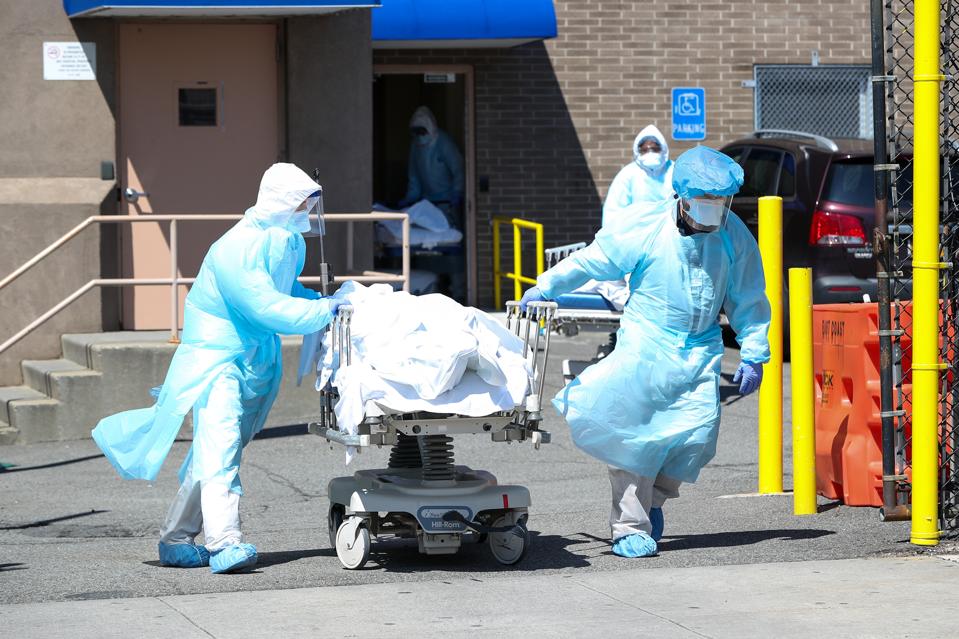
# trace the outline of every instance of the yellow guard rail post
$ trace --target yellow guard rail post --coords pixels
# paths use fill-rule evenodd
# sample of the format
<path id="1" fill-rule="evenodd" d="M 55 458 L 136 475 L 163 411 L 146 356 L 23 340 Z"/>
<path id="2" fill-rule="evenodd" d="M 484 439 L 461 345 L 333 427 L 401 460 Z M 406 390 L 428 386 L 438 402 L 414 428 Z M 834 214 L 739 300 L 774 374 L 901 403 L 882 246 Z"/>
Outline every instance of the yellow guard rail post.
<path id="1" fill-rule="evenodd" d="M 545 254 L 542 224 L 516 218 L 497 217 L 493 217 L 493 259 L 494 293 L 495 308 L 503 308 L 502 293 L 502 279 L 512 279 L 514 284 L 514 299 L 519 302 L 523 293 L 522 284 L 536 285 L 536 277 L 527 277 L 522 274 L 522 245 L 521 230 L 526 229 L 535 231 L 536 251 L 536 276 L 545 271 Z M 503 223 L 513 225 L 513 272 L 502 273 L 500 265 L 501 255 L 501 238 L 500 227 Z"/>
<path id="2" fill-rule="evenodd" d="M 915 0 L 914 89 L 914 159 L 913 316 L 912 480 L 911 543 L 918 545 L 935 545 L 939 543 L 938 516 L 939 423 L 938 392 L 940 372 L 939 353 L 939 271 L 941 267 L 939 252 L 939 177 L 940 82 L 944 79 L 940 71 L 940 0 Z"/>
<path id="3" fill-rule="evenodd" d="M 783 359 L 782 338 L 783 327 L 782 256 L 782 198 L 777 196 L 759 197 L 759 244 L 764 271 L 766 293 L 771 309 L 771 319 L 768 334 L 771 358 L 764 368 L 764 373 L 759 392 L 759 424 L 758 445 L 759 449 L 758 492 L 762 494 L 783 493 L 782 430 L 783 426 L 782 411 L 783 402 L 782 381 L 782 363 Z"/>
<path id="4" fill-rule="evenodd" d="M 812 268 L 789 268 L 791 378 L 792 400 L 793 483 L 794 515 L 817 514 L 815 416 L 814 410 L 815 400 L 813 360 L 812 309 Z"/>

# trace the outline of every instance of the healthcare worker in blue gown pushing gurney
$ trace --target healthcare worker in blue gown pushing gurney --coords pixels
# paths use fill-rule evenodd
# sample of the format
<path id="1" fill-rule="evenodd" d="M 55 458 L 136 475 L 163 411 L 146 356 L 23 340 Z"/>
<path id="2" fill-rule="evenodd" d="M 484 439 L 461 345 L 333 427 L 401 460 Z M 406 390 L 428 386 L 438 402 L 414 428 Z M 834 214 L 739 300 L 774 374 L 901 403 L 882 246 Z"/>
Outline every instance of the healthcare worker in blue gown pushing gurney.
<path id="1" fill-rule="evenodd" d="M 743 395 L 757 390 L 762 377 L 762 366 L 770 357 L 767 334 L 770 318 L 758 245 L 743 223 L 726 206 L 743 182 L 743 170 L 727 156 L 701 145 L 684 153 L 676 160 L 672 181 L 678 198 L 651 205 L 662 209 L 655 216 L 646 210 L 598 232 L 594 242 L 538 277 L 537 285 L 526 292 L 523 302 L 550 299 L 574 289 L 590 279 L 613 280 L 629 275 L 630 292 L 614 352 L 584 371 L 554 398 L 553 404 L 565 416 L 576 444 L 584 451 L 608 464 L 612 493 L 611 527 L 614 553 L 628 558 L 655 555 L 664 524 L 662 507 L 666 499 L 677 497 L 681 482 L 695 482 L 703 466 L 715 455 L 720 417 L 719 391 L 720 362 L 724 349 L 718 315 L 724 309 L 741 345 L 741 362 L 734 377 Z"/>
<path id="2" fill-rule="evenodd" d="M 161 532 L 159 555 L 161 565 L 183 567 L 209 566 L 214 573 L 232 572 L 256 564 L 256 547 L 242 541 L 239 516 L 239 498 L 242 494 L 239 469 L 243 447 L 261 430 L 278 390 L 282 372 L 280 334 L 312 334 L 328 325 L 340 302 L 335 298 L 320 299 L 319 294 L 296 281 L 305 263 L 304 233 L 311 232 L 310 216 L 322 196 L 320 186 L 293 164 L 275 164 L 264 173 L 255 205 L 209 249 L 185 302 L 183 334 L 154 407 L 128 411 L 104 418 L 93 431 L 93 438 L 123 478 L 154 480 L 188 411 L 193 410 L 195 438 L 180 471 L 181 485 Z M 194 544 L 202 528 L 206 545 Z"/>
<path id="3" fill-rule="evenodd" d="M 611 184 L 604 202 L 602 217 L 602 226 L 607 226 L 626 216 L 633 205 L 651 202 L 659 202 L 672 198 L 674 194 L 672 185 L 673 163 L 669 158 L 669 149 L 666 139 L 656 126 L 650 125 L 643 128 L 635 138 L 632 145 L 633 161 L 622 168 L 616 176 Z"/>

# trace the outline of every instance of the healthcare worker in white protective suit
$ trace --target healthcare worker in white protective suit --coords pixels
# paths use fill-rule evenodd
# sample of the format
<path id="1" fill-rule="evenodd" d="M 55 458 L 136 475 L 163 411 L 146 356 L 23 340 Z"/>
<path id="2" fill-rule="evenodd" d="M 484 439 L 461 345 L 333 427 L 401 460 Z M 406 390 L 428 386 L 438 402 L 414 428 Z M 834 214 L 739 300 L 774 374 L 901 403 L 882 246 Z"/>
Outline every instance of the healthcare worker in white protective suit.
<path id="1" fill-rule="evenodd" d="M 103 419 L 92 433 L 95 441 L 123 478 L 154 480 L 188 411 L 194 410 L 194 440 L 180 471 L 181 486 L 161 532 L 158 555 L 163 566 L 194 567 L 209 565 L 213 573 L 232 572 L 256 564 L 256 547 L 241 540 L 238 499 L 242 493 L 239 470 L 243 447 L 261 430 L 278 390 L 282 372 L 280 334 L 311 334 L 327 326 L 341 301 L 331 297 L 325 299 L 296 281 L 305 263 L 304 233 L 312 231 L 308 215 L 315 210 L 322 195 L 320 186 L 293 164 L 275 164 L 264 173 L 255 205 L 209 249 L 185 303 L 182 341 L 174 356 L 155 406 L 121 413 Z M 194 544 L 201 527 L 205 535 L 205 545 Z"/>
<path id="2" fill-rule="evenodd" d="M 635 204 L 645 202 L 657 202 L 672 198 L 674 194 L 672 183 L 673 162 L 669 158 L 669 148 L 665 138 L 656 126 L 648 125 L 633 140 L 633 162 L 623 167 L 611 183 L 603 207 L 602 226 L 606 226 L 628 215 L 628 209 Z"/>
<path id="3" fill-rule="evenodd" d="M 743 183 L 743 170 L 727 156 L 700 145 L 677 158 L 672 181 L 678 198 L 651 205 L 651 209 L 599 231 L 593 243 L 539 276 L 536 286 L 525 292 L 524 301 L 555 298 L 590 279 L 617 280 L 629 274 L 630 295 L 613 352 L 583 372 L 554 398 L 553 404 L 565 416 L 577 446 L 608 464 L 612 493 L 611 524 L 614 554 L 630 558 L 654 555 L 665 524 L 662 509 L 665 499 L 677 497 L 681 482 L 695 482 L 700 470 L 715 454 L 720 418 L 719 390 L 720 362 L 724 349 L 718 315 L 724 309 L 741 345 L 741 362 L 734 377 L 742 394 L 752 393 L 761 384 L 762 364 L 770 360 L 767 332 L 771 313 L 764 291 L 764 279 L 757 243 L 739 218 L 728 210 L 727 201 Z"/>

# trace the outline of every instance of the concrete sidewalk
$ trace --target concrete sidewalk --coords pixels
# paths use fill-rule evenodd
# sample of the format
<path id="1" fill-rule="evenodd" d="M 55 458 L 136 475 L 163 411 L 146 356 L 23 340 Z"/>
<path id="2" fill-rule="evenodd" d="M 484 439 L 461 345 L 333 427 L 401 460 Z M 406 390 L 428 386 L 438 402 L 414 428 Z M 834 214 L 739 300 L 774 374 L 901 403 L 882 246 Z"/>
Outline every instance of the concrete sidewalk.
<path id="1" fill-rule="evenodd" d="M 780 563 L 532 576 L 486 580 L 472 578 L 283 590 L 10 605 L 0 607 L 0 627 L 19 637 L 105 638 L 110 637 L 314 637 L 449 636 L 455 633 L 493 637 L 527 634 L 536 637 L 598 636 L 699 637 L 948 637 L 956 630 L 952 611 L 959 566 L 945 558 L 915 557 Z"/>

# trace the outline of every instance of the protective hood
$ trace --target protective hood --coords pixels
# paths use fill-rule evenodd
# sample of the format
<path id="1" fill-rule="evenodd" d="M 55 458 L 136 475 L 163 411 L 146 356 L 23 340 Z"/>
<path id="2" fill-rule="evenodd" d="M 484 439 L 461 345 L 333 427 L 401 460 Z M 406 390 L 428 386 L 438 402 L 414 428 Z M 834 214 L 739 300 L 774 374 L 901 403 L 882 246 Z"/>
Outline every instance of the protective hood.
<path id="1" fill-rule="evenodd" d="M 735 195 L 744 182 L 744 173 L 742 168 L 727 155 L 706 146 L 697 146 L 681 154 L 674 163 L 672 183 L 674 190 L 679 197 L 687 200 L 705 195 L 724 196 Z"/>
<path id="2" fill-rule="evenodd" d="M 633 152 L 633 159 L 635 163 L 646 171 L 655 173 L 662 170 L 665 166 L 669 159 L 669 148 L 666 139 L 660 130 L 655 125 L 648 125 L 635 137 L 632 148 Z M 650 167 L 640 163 L 640 148 L 642 141 L 648 137 L 652 137 L 658 141 L 662 149 L 661 156 L 661 160 L 658 167 Z"/>
<path id="3" fill-rule="evenodd" d="M 422 127 L 426 129 L 431 143 L 437 139 L 438 133 L 438 126 L 434 115 L 428 107 L 424 106 L 420 106 L 414 112 L 410 120 L 409 126 L 411 129 L 415 127 Z"/>
<path id="4" fill-rule="evenodd" d="M 304 172 L 293 164 L 285 163 L 278 163 L 273 165 L 265 172 L 261 181 L 255 206 L 248 209 L 244 215 L 262 228 L 274 226 L 303 233 L 311 230 L 309 215 L 322 212 L 317 207 L 322 198 L 322 188 Z M 309 197 L 310 201 L 305 211 L 295 211 Z"/>

